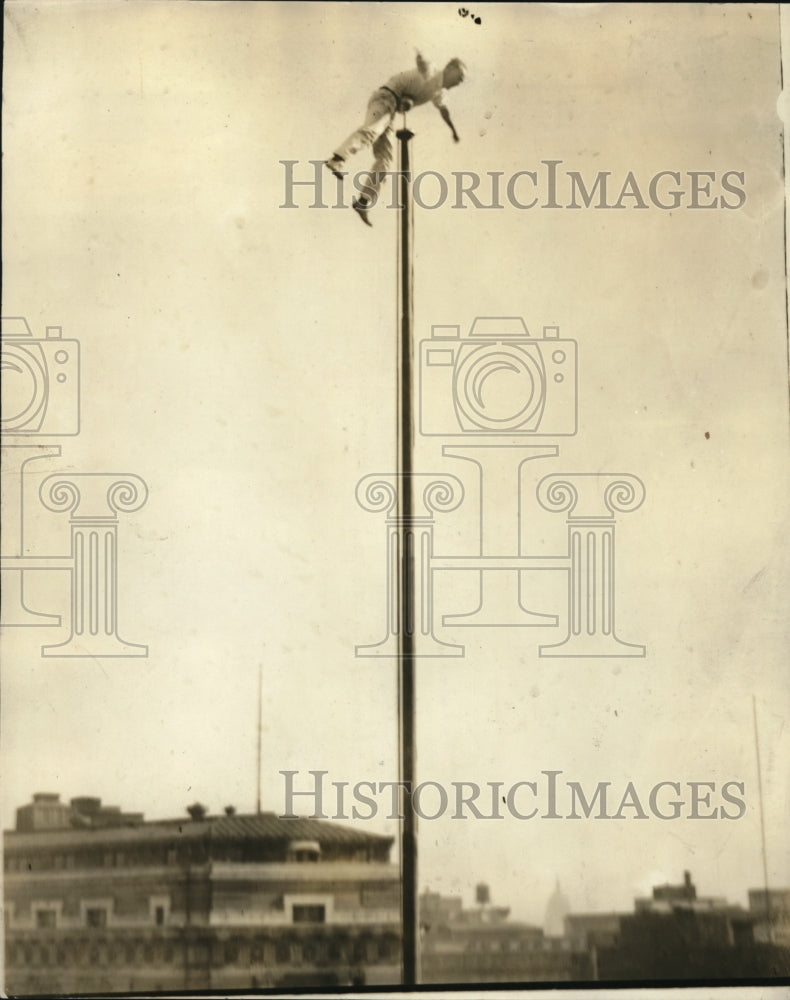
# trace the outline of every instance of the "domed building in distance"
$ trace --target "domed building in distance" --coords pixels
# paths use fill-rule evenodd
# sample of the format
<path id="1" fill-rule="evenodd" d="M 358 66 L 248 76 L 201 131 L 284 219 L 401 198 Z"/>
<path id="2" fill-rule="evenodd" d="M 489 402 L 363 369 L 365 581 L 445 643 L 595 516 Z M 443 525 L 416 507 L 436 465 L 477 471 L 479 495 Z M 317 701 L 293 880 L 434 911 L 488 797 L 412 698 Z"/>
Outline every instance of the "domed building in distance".
<path id="1" fill-rule="evenodd" d="M 554 891 L 548 901 L 546 908 L 544 920 L 544 934 L 548 937 L 563 937 L 565 932 L 564 924 L 565 918 L 570 912 L 570 904 L 560 888 L 559 878 L 557 878 Z"/>

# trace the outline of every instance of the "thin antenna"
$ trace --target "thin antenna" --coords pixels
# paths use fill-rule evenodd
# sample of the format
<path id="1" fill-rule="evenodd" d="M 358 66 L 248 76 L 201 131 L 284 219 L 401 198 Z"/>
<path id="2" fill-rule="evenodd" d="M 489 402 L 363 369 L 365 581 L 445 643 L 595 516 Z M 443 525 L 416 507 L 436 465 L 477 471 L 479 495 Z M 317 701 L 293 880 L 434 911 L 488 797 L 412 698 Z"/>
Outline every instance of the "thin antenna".
<path id="1" fill-rule="evenodd" d="M 262 751 L 261 747 L 262 735 L 262 664 L 259 663 L 258 682 L 258 706 L 257 725 L 256 788 L 256 813 L 261 814 L 261 755 Z"/>
<path id="2" fill-rule="evenodd" d="M 765 828 L 763 798 L 759 738 L 755 697 L 753 693 L 752 700 L 754 732 L 758 785 L 762 856 L 765 899 L 765 906 L 768 936 L 769 943 L 773 943 L 773 933 L 769 889 Z"/>

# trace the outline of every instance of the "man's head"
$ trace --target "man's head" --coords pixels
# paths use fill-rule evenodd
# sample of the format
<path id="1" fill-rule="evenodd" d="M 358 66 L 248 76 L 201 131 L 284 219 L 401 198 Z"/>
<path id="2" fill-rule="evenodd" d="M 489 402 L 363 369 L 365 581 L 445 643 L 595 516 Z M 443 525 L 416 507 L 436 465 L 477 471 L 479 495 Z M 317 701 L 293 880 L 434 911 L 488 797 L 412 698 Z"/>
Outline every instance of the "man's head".
<path id="1" fill-rule="evenodd" d="M 466 68 L 463 62 L 458 58 L 453 58 L 446 65 L 443 72 L 443 84 L 444 88 L 449 88 L 459 85 L 465 78 L 466 72 Z"/>

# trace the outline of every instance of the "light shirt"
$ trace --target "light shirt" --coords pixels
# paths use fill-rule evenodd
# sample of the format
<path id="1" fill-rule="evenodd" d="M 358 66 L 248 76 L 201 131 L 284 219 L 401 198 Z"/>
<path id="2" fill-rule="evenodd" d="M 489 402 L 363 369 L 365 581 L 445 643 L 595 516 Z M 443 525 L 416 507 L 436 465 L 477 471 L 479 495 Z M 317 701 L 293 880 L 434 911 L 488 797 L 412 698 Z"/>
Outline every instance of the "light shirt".
<path id="1" fill-rule="evenodd" d="M 443 70 L 430 75 L 422 73 L 417 69 L 397 73 L 387 81 L 385 86 L 396 94 L 399 99 L 409 98 L 414 106 L 418 106 L 430 102 L 440 109 L 444 107 L 443 96 L 444 92 L 443 81 Z"/>

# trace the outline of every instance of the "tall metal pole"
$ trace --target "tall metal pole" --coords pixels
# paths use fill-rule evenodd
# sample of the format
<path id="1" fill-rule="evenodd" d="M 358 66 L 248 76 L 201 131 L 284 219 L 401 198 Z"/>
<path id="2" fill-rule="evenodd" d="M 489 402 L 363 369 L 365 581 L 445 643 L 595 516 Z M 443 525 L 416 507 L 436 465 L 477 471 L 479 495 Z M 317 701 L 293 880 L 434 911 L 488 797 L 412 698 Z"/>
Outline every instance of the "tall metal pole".
<path id="1" fill-rule="evenodd" d="M 262 749 L 261 745 L 262 737 L 262 664 L 259 663 L 258 682 L 257 743 L 256 768 L 256 813 L 261 814 L 261 755 Z"/>
<path id="2" fill-rule="evenodd" d="M 412 802 L 416 771 L 415 720 L 415 611 L 413 503 L 411 479 L 413 464 L 412 362 L 413 358 L 413 206 L 411 195 L 410 156 L 409 143 L 414 134 L 406 128 L 405 115 L 403 127 L 396 132 L 399 143 L 399 203 L 400 213 L 398 233 L 399 335 L 398 378 L 398 459 L 401 496 L 400 525 L 400 549 L 401 563 L 399 593 L 400 615 L 398 673 L 401 803 L 403 816 L 400 841 L 401 859 L 401 903 L 403 986 L 417 985 L 419 977 L 419 927 L 417 873 L 417 818 Z"/>

